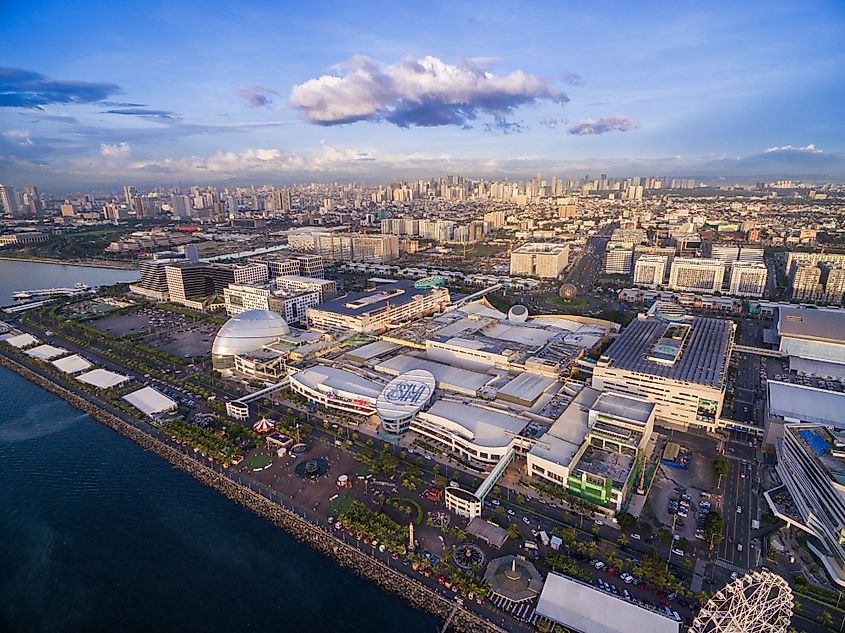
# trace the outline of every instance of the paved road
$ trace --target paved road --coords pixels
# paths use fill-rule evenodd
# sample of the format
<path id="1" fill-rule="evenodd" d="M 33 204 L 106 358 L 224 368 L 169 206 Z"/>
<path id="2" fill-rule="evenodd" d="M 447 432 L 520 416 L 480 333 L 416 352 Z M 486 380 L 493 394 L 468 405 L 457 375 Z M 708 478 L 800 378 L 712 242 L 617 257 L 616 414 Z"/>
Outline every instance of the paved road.
<path id="1" fill-rule="evenodd" d="M 602 269 L 605 250 L 609 239 L 603 236 L 589 237 L 586 247 L 580 257 L 571 268 L 563 281 L 564 284 L 572 284 L 576 287 L 579 294 L 588 292 L 592 289 L 595 277 Z"/>

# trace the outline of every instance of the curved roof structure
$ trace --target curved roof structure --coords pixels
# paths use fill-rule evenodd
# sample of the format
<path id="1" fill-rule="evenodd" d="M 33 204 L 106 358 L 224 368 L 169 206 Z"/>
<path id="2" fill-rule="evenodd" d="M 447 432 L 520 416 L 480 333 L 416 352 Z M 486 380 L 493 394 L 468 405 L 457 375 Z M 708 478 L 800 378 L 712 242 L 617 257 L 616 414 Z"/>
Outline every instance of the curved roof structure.
<path id="1" fill-rule="evenodd" d="M 272 311 L 259 309 L 242 312 L 225 323 L 218 332 L 214 340 L 212 348 L 212 356 L 230 356 L 257 351 L 263 346 L 275 342 L 281 337 L 289 334 L 290 329 L 286 321 L 278 314 Z"/>
<path id="2" fill-rule="evenodd" d="M 382 420 L 402 420 L 414 415 L 432 399 L 436 384 L 434 375 L 429 371 L 422 369 L 414 369 L 396 377 L 388 383 L 379 395 L 376 404 L 377 411 Z"/>
<path id="3" fill-rule="evenodd" d="M 511 307 L 508 313 L 507 317 L 509 321 L 518 322 L 522 323 L 527 321 L 529 316 L 528 309 L 523 305 L 518 304 Z"/>

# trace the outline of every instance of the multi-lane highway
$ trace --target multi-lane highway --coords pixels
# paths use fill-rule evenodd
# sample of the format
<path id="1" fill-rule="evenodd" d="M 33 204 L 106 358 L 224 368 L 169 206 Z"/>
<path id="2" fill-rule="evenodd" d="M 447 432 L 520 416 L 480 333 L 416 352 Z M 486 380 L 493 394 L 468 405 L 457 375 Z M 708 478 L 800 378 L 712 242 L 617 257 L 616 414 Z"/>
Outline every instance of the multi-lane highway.
<path id="1" fill-rule="evenodd" d="M 718 554 L 720 558 L 744 570 L 756 565 L 758 552 L 751 539 L 751 522 L 758 518 L 757 485 L 757 465 L 754 458 L 754 450 L 746 441 L 729 442 L 725 456 L 729 461 L 730 469 L 723 483 L 724 491 L 722 498 L 722 513 L 725 523 L 725 537 L 719 548 Z"/>

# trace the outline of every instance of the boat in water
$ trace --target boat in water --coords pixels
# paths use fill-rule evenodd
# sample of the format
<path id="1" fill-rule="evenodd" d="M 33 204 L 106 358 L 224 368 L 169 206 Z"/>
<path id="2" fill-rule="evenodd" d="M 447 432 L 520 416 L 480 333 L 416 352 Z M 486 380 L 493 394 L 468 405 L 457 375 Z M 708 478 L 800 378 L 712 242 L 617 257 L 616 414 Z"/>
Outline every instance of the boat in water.
<path id="1" fill-rule="evenodd" d="M 17 291 L 12 294 L 12 298 L 16 300 L 29 300 L 37 298 L 60 296 L 77 296 L 91 292 L 97 289 L 83 283 L 79 282 L 72 287 L 38 289 Z"/>

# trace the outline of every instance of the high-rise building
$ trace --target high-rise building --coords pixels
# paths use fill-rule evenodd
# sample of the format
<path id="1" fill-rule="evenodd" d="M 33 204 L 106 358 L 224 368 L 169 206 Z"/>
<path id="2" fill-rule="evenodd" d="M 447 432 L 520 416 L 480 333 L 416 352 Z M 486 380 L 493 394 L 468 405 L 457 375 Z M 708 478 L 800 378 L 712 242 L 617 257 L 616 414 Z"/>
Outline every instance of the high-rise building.
<path id="1" fill-rule="evenodd" d="M 226 310 L 229 316 L 235 316 L 245 311 L 259 309 L 272 311 L 282 315 L 287 323 L 305 323 L 308 308 L 320 304 L 320 292 L 313 290 L 288 290 L 275 288 L 271 286 L 242 284 L 231 284 L 224 289 L 223 293 Z"/>
<path id="2" fill-rule="evenodd" d="M 41 216 L 42 208 L 40 197 L 36 186 L 30 186 L 25 188 L 24 197 L 24 205 L 29 214 L 35 217 Z"/>
<path id="3" fill-rule="evenodd" d="M 233 283 L 238 284 L 266 284 L 269 279 L 268 268 L 267 264 L 258 262 L 252 262 L 245 264 L 236 264 L 232 265 L 233 275 Z"/>
<path id="4" fill-rule="evenodd" d="M 668 258 L 662 255 L 643 255 L 637 259 L 634 269 L 634 274 L 633 281 L 635 286 L 645 287 L 654 289 L 663 285 L 667 266 Z"/>
<path id="5" fill-rule="evenodd" d="M 568 262 L 569 248 L 565 243 L 535 243 L 527 243 L 512 251 L 510 265 L 510 274 L 544 278 L 557 278 Z"/>
<path id="6" fill-rule="evenodd" d="M 200 304 L 203 299 L 215 294 L 220 294 L 229 284 L 234 283 L 234 268 L 225 265 L 188 262 L 179 262 L 166 265 L 165 270 L 169 295 L 171 301 L 188 305 Z"/>
<path id="7" fill-rule="evenodd" d="M 130 208 L 133 204 L 133 201 L 136 195 L 136 190 L 134 186 L 128 185 L 123 186 L 124 198 L 125 202 Z"/>
<path id="8" fill-rule="evenodd" d="M 299 275 L 286 275 L 275 277 L 272 281 L 273 285 L 279 289 L 291 291 L 306 291 L 319 293 L 319 302 L 328 301 L 334 299 L 337 295 L 337 285 L 335 281 L 318 278 Z"/>
<path id="9" fill-rule="evenodd" d="M 505 224 L 505 211 L 493 211 L 487 213 L 483 215 L 483 220 L 489 224 L 492 229 L 497 229 L 502 228 Z"/>
<path id="10" fill-rule="evenodd" d="M 716 293 L 721 291 L 725 272 L 724 262 L 705 258 L 674 258 L 670 273 L 669 287 L 674 290 L 693 292 L 705 292 Z"/>
<path id="11" fill-rule="evenodd" d="M 630 244 L 609 242 L 607 248 L 605 258 L 605 272 L 608 274 L 617 274 L 626 275 L 631 274 L 633 257 L 633 248 Z"/>
<path id="12" fill-rule="evenodd" d="M 828 270 L 827 277 L 827 281 L 825 285 L 825 297 L 828 303 L 836 305 L 842 305 L 845 297 L 845 267 L 833 267 Z"/>
<path id="13" fill-rule="evenodd" d="M 173 216 L 177 218 L 187 218 L 191 217 L 193 209 L 191 199 L 189 196 L 172 194 L 170 198 L 170 202 Z"/>
<path id="14" fill-rule="evenodd" d="M 823 296 L 823 287 L 820 282 L 821 278 L 821 269 L 809 261 L 801 260 L 795 262 L 792 274 L 791 287 L 791 297 L 793 301 L 817 301 Z"/>
<path id="15" fill-rule="evenodd" d="M 0 184 L 0 205 L 1 203 L 5 216 L 14 218 L 18 216 L 19 210 L 17 195 L 14 187 Z"/>
<path id="16" fill-rule="evenodd" d="M 729 293 L 734 296 L 751 297 L 762 297 L 765 291 L 767 281 L 768 271 L 767 267 L 764 262 L 752 261 L 734 261 L 731 267 Z"/>

